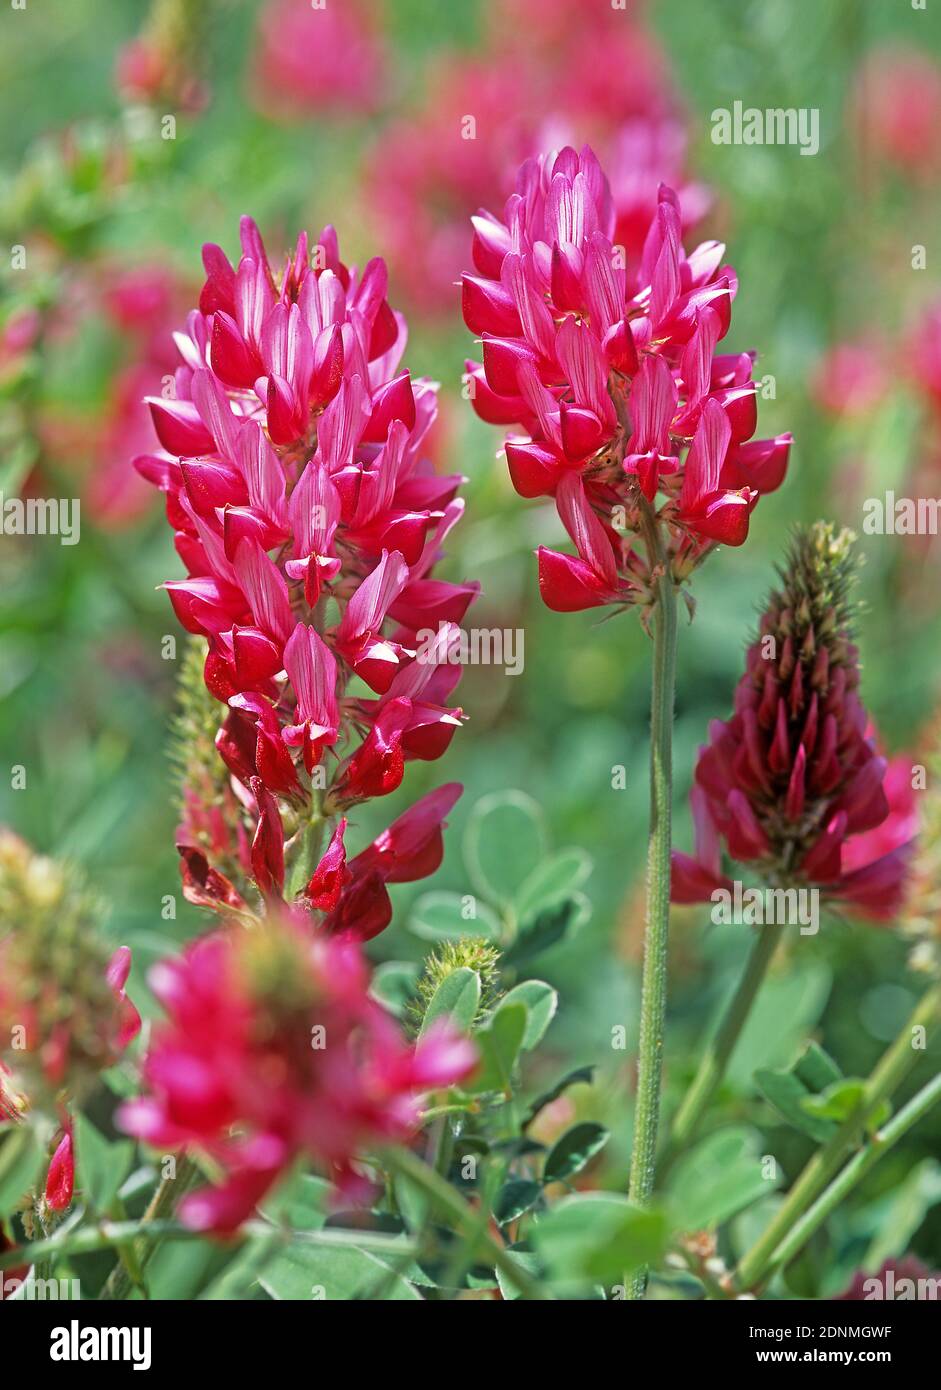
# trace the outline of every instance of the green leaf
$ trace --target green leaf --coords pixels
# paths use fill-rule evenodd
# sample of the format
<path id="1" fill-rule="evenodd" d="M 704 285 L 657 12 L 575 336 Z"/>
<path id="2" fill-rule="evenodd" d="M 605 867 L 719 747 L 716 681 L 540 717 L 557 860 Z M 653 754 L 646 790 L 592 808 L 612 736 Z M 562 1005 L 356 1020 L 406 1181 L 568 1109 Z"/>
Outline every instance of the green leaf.
<path id="1" fill-rule="evenodd" d="M 821 1094 L 808 1096 L 802 1102 L 802 1107 L 808 1115 L 841 1123 L 850 1117 L 858 1108 L 864 1099 L 866 1091 L 866 1082 L 857 1078 L 844 1078 L 828 1086 Z"/>
<path id="2" fill-rule="evenodd" d="M 342 1249 L 307 1249 L 296 1246 L 279 1252 L 265 1265 L 258 1277 L 258 1282 L 271 1298 L 279 1300 L 306 1301 L 321 1298 L 332 1301 L 347 1301 L 359 1298 L 378 1298 L 394 1301 L 421 1301 L 421 1297 L 413 1285 L 373 1254 L 354 1247 Z"/>
<path id="3" fill-rule="evenodd" d="M 563 1134 L 555 1143 L 547 1156 L 543 1176 L 545 1182 L 564 1182 L 583 1169 L 606 1145 L 610 1137 L 609 1131 L 602 1125 L 592 1122 L 583 1122 L 574 1126 Z"/>
<path id="4" fill-rule="evenodd" d="M 130 1168 L 134 1155 L 134 1143 L 128 1139 L 110 1143 L 84 1115 L 78 1114 L 74 1123 L 74 1136 L 76 1169 L 80 1187 L 88 1204 L 95 1213 L 102 1214 L 107 1213 Z"/>
<path id="5" fill-rule="evenodd" d="M 403 1235 L 408 1230 L 402 1217 L 390 1212 L 383 1212 L 370 1209 L 353 1208 L 332 1212 L 324 1223 L 324 1229 L 334 1229 L 350 1231 L 365 1231 L 389 1235 Z"/>
<path id="6" fill-rule="evenodd" d="M 512 903 L 521 884 L 546 857 L 548 844 L 543 815 L 538 803 L 521 791 L 505 791 L 483 797 L 474 805 L 464 834 L 463 849 L 465 862 L 471 881 L 477 892 L 503 905 Z"/>
<path id="7" fill-rule="evenodd" d="M 586 916 L 583 901 L 578 897 L 571 897 L 562 902 L 547 908 L 525 923 L 521 924 L 519 935 L 503 955 L 503 964 L 518 966 L 553 946 L 574 932 Z"/>
<path id="8" fill-rule="evenodd" d="M 817 1043 L 809 1043 L 793 1068 L 794 1073 L 810 1091 L 819 1093 L 842 1078 L 842 1072 L 837 1064 Z"/>
<path id="9" fill-rule="evenodd" d="M 754 1074 L 755 1083 L 785 1121 L 794 1128 L 808 1135 L 818 1143 L 825 1143 L 836 1129 L 832 1121 L 809 1114 L 804 1107 L 804 1102 L 813 1095 L 794 1072 L 761 1069 Z"/>
<path id="10" fill-rule="evenodd" d="M 842 1079 L 840 1069 L 824 1050 L 815 1043 L 809 1043 L 793 1066 L 785 1070 L 759 1069 L 754 1074 L 755 1083 L 788 1124 L 820 1143 L 826 1142 L 835 1130 L 835 1121 L 823 1116 L 809 1113 L 804 1104 L 805 1100 L 824 1090 Z"/>
<path id="11" fill-rule="evenodd" d="M 335 1191 L 331 1183 L 315 1175 L 295 1171 L 277 1186 L 259 1205 L 259 1209 L 265 1217 L 275 1225 L 284 1224 L 298 1230 L 317 1230 L 324 1225 Z"/>
<path id="12" fill-rule="evenodd" d="M 823 963 L 815 962 L 768 979 L 763 986 L 760 1009 L 753 1010 L 745 1025 L 727 1071 L 728 1084 L 742 1091 L 749 1089 L 754 1071 L 759 1068 L 777 1069 L 787 1066 L 823 1011 L 831 985 L 831 973 Z"/>
<path id="13" fill-rule="evenodd" d="M 511 1256 L 513 1262 L 519 1265 L 528 1274 L 537 1279 L 540 1271 L 537 1257 L 527 1249 L 516 1246 L 510 1246 L 507 1253 Z M 520 1292 L 510 1276 L 506 1275 L 502 1270 L 497 1270 L 496 1275 L 498 1284 L 504 1300 L 511 1301 L 520 1298 Z"/>
<path id="14" fill-rule="evenodd" d="M 515 901 L 515 908 L 518 919 L 522 921 L 551 905 L 572 896 L 591 873 L 592 859 L 582 848 L 570 847 L 550 855 L 532 871 L 517 894 Z"/>
<path id="15" fill-rule="evenodd" d="M 497 940 L 501 934 L 500 920 L 486 904 L 474 898 L 470 905 L 462 895 L 443 891 L 433 891 L 424 894 L 417 900 L 408 923 L 409 930 L 415 935 L 425 940 L 458 940 L 468 937 L 480 937 L 490 940 Z M 466 915 L 472 908 L 473 916 Z"/>
<path id="16" fill-rule="evenodd" d="M 426 1009 L 419 1034 L 421 1038 L 435 1022 L 443 1018 L 450 1018 L 455 1027 L 464 1032 L 470 1032 L 479 1007 L 481 994 L 481 982 L 479 974 L 469 967 L 460 967 L 445 977 L 435 991 Z"/>
<path id="17" fill-rule="evenodd" d="M 540 980 L 528 980 L 517 985 L 505 995 L 503 1003 L 514 1002 L 522 1002 L 527 1008 L 529 1016 L 527 1028 L 522 1044 L 522 1049 L 528 1051 L 534 1049 L 545 1034 L 557 1010 L 558 1004 L 558 994 L 551 986 Z"/>
<path id="18" fill-rule="evenodd" d="M 373 973 L 370 994 L 391 1013 L 398 1018 L 403 1016 L 413 996 L 416 983 L 421 972 L 419 964 L 403 961 L 387 961 L 378 965 Z"/>
<path id="19" fill-rule="evenodd" d="M 656 1208 L 640 1209 L 618 1194 L 588 1193 L 565 1197 L 532 1225 L 531 1241 L 544 1261 L 552 1278 L 562 1283 L 583 1281 L 619 1284 L 625 1274 L 642 1266 L 659 1264 L 666 1247 L 668 1230 L 665 1214 Z"/>
<path id="20" fill-rule="evenodd" d="M 45 1154 L 45 1147 L 35 1127 L 30 1124 L 17 1124 L 5 1129 L 5 1134 L 0 1134 L 0 1217 L 15 1210 L 23 1197 L 35 1190 L 41 1177 Z"/>
<path id="21" fill-rule="evenodd" d="M 539 1183 L 531 1180 L 514 1178 L 506 1182 L 500 1190 L 493 1207 L 493 1215 L 499 1225 L 505 1225 L 516 1220 L 535 1205 L 542 1195 L 542 1188 Z"/>
<path id="22" fill-rule="evenodd" d="M 717 1226 L 749 1205 L 772 1192 L 782 1179 L 779 1166 L 774 1164 L 774 1177 L 765 1177 L 756 1133 L 742 1127 L 730 1127 L 709 1135 L 675 1163 L 669 1185 L 669 1209 L 676 1227 L 690 1232 Z"/>
<path id="23" fill-rule="evenodd" d="M 537 1096 L 530 1106 L 522 1127 L 526 1128 L 545 1107 L 551 1104 L 557 1099 L 571 1086 L 578 1084 L 592 1085 L 594 1079 L 595 1065 L 589 1064 L 573 1070 L 564 1075 L 553 1087 Z"/>
<path id="24" fill-rule="evenodd" d="M 474 1091 L 501 1091 L 508 1095 L 512 1088 L 512 1073 L 528 1027 L 528 1011 L 525 1005 L 519 1002 L 500 1005 L 486 1025 L 474 1034 L 482 1057 L 482 1068 L 467 1088 Z"/>

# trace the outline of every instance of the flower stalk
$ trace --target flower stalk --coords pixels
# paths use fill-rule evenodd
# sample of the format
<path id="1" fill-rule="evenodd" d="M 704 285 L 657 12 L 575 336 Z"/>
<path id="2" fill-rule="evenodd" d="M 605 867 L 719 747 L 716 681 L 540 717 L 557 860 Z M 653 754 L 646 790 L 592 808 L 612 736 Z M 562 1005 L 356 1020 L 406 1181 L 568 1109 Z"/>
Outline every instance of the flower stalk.
<path id="1" fill-rule="evenodd" d="M 160 1232 L 164 1223 L 169 1222 L 174 1215 L 180 1199 L 195 1186 L 201 1175 L 198 1167 L 188 1155 L 184 1153 L 179 1156 L 174 1177 L 162 1177 L 140 1221 L 139 1240 L 128 1244 L 105 1284 L 100 1296 L 104 1300 L 122 1300 L 127 1297 L 136 1277 L 142 1279 L 146 1265 L 156 1250 L 161 1238 Z M 150 1231 L 155 1225 L 157 1230 L 155 1237 Z"/>
<path id="2" fill-rule="evenodd" d="M 672 578 L 664 571 L 657 581 L 658 600 L 652 624 L 654 646 L 651 715 L 650 816 L 647 865 L 647 891 L 637 1088 L 629 1192 L 630 1199 L 641 1207 L 649 1205 L 654 1186 L 659 1116 L 667 984 L 667 952 L 670 903 L 672 801 L 672 747 L 677 629 L 676 597 Z M 640 1272 L 630 1281 L 631 1298 L 642 1298 L 646 1285 L 646 1272 Z"/>

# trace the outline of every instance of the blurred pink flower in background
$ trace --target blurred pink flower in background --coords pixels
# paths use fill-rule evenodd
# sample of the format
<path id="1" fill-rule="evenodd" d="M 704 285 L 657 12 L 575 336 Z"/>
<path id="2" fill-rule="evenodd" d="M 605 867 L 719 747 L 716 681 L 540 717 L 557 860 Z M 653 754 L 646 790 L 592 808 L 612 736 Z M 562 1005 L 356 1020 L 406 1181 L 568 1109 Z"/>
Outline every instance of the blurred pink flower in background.
<path id="1" fill-rule="evenodd" d="M 919 181 L 929 181 L 941 167 L 941 67 L 924 53 L 915 48 L 887 45 L 874 48 L 867 56 L 859 71 L 851 99 L 851 119 L 863 159 L 894 166 Z"/>
<path id="2" fill-rule="evenodd" d="M 850 1283 L 844 1292 L 833 1296 L 836 1301 L 906 1300 L 923 1297 L 917 1290 L 919 1280 L 930 1280 L 936 1287 L 941 1277 L 941 1271 L 933 1271 L 914 1255 L 908 1254 L 885 1260 L 879 1269 L 874 1271 L 865 1268 L 855 1271 Z"/>
<path id="3" fill-rule="evenodd" d="M 863 413 L 879 402 L 888 387 L 888 373 L 878 351 L 871 343 L 858 342 L 839 344 L 825 352 L 817 364 L 811 383 L 812 395 L 822 410 L 834 416 L 851 416 Z"/>
<path id="4" fill-rule="evenodd" d="M 173 41 L 161 43 L 159 37 L 143 35 L 130 41 L 119 50 L 115 66 L 115 85 L 123 101 L 131 103 L 153 104 L 163 101 L 188 114 L 198 114 L 209 102 L 209 89 L 190 68 L 186 55 L 181 55 Z"/>
<path id="5" fill-rule="evenodd" d="M 918 833 L 919 821 L 917 798 L 912 784 L 913 760 L 911 756 L 899 754 L 888 760 L 882 786 L 890 809 L 887 817 L 874 828 L 846 839 L 842 852 L 842 869 L 845 874 L 860 870 L 900 851 L 902 862 L 907 864 L 911 847 Z"/>
<path id="6" fill-rule="evenodd" d="M 171 335 L 182 299 L 182 286 L 172 272 L 161 266 L 145 265 L 105 270 L 100 297 L 105 314 L 124 341 L 124 358 L 131 361 L 112 374 L 105 407 L 89 442 L 94 460 L 86 485 L 87 503 L 97 523 L 108 528 L 129 525 L 153 505 L 153 494 L 141 477 L 127 466 L 127 455 L 146 451 L 152 443 L 152 421 L 143 397 L 160 392 L 162 379 L 171 378 L 178 362 Z"/>
<path id="7" fill-rule="evenodd" d="M 909 375 L 916 386 L 924 395 L 928 403 L 934 411 L 941 413 L 941 299 L 928 307 L 908 339 L 903 358 L 907 363 Z"/>
<path id="8" fill-rule="evenodd" d="M 37 342 L 41 332 L 42 324 L 41 314 L 33 305 L 12 311 L 0 331 L 0 374 L 14 370 Z"/>
<path id="9" fill-rule="evenodd" d="M 378 136 L 367 163 L 366 189 L 389 249 L 394 280 L 404 285 L 412 304 L 425 313 L 441 312 L 455 303 L 454 284 L 463 269 L 467 214 L 511 193 L 519 163 L 547 148 L 590 139 L 609 165 L 617 218 L 614 240 L 638 257 L 664 181 L 681 192 L 685 231 L 700 221 L 712 201 L 706 187 L 689 182 L 686 170 L 686 132 L 666 59 L 654 35 L 643 26 L 640 6 L 615 11 L 607 0 L 574 5 L 568 0 L 500 0 L 489 7 L 484 51 L 470 58 L 446 54 L 432 64 L 420 104 Z"/>
<path id="10" fill-rule="evenodd" d="M 358 0 L 325 0 L 315 7 L 309 0 L 270 0 L 259 17 L 255 64 L 251 79 L 253 98 L 262 113 L 281 120 L 301 119 L 313 113 L 365 113 L 374 110 L 382 97 L 386 79 L 386 56 L 376 23 L 376 2 L 367 5 Z"/>
<path id="11" fill-rule="evenodd" d="M 657 210 L 659 184 L 664 183 L 675 189 L 680 202 L 683 233 L 688 232 L 702 221 L 712 206 L 714 196 L 706 185 L 687 179 L 687 136 L 682 121 L 668 115 L 658 119 L 643 116 L 631 118 L 617 130 L 610 141 L 607 169 L 616 216 L 613 242 L 624 247 L 629 256 L 639 256 L 648 230 Z"/>
<path id="12" fill-rule="evenodd" d="M 618 10 L 607 0 L 498 0 L 488 7 L 488 36 L 494 49 L 511 52 L 518 62 L 542 74 L 544 110 L 595 118 L 610 124 L 635 115 L 658 120 L 674 111 L 676 99 L 672 89 L 668 58 L 645 20 L 647 5 L 631 0 Z"/>
<path id="13" fill-rule="evenodd" d="M 457 304 L 457 284 L 465 256 L 467 215 L 495 190 L 503 188 L 522 157 L 529 151 L 532 132 L 532 104 L 521 96 L 521 76 L 513 59 L 501 58 L 496 63 L 448 56 L 434 68 L 420 109 L 390 124 L 379 136 L 367 160 L 366 179 L 369 197 L 381 226 L 396 279 L 419 310 L 431 313 Z"/>

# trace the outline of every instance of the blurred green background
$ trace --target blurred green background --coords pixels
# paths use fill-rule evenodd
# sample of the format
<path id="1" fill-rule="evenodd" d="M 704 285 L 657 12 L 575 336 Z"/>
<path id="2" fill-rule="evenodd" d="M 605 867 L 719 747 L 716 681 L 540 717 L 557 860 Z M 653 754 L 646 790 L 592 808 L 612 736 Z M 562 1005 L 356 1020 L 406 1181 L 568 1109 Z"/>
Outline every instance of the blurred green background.
<path id="1" fill-rule="evenodd" d="M 468 515 L 451 538 L 445 575 L 484 583 L 474 623 L 524 630 L 525 672 L 470 667 L 459 690 L 469 721 L 439 765 L 412 765 L 403 794 L 367 809 L 357 828 L 364 840 L 423 789 L 454 778 L 467 787 L 445 840 L 449 851 L 432 887 L 465 889 L 460 839 L 470 806 L 484 793 L 520 787 L 542 806 L 555 844 L 585 847 L 595 864 L 586 888 L 593 912 L 577 936 L 539 964 L 564 997 L 540 1063 L 550 1078 L 570 1064 L 598 1062 L 601 1082 L 577 1104 L 617 1128 L 600 1182 L 623 1179 L 630 1137 L 623 1121 L 632 1054 L 611 1052 L 611 1026 L 636 1027 L 646 813 L 649 644 L 633 617 L 553 616 L 539 604 L 533 548 L 561 535 L 553 509 L 515 497 L 499 457 L 500 432 L 477 421 L 460 392 L 464 358 L 475 353 L 454 292 L 449 305 L 421 303 L 422 240 L 390 246 L 376 181 L 395 190 L 402 171 L 374 153 L 388 128 L 434 114 L 433 76 L 450 62 L 513 70 L 506 54 L 528 43 L 517 16 L 500 23 L 485 0 L 396 0 L 368 7 L 387 73 L 374 110 L 271 112 L 253 91 L 260 5 L 240 0 L 188 5 L 192 62 L 208 98 L 188 111 L 154 101 L 150 115 L 177 110 L 176 139 L 164 142 L 113 80 L 117 53 L 150 22 L 146 0 L 33 0 L 0 16 L 0 202 L 4 304 L 0 327 L 37 306 L 44 329 L 27 353 L 1 356 L 0 490 L 83 497 L 81 544 L 67 548 L 50 539 L 0 537 L 0 817 L 41 849 L 74 859 L 114 905 L 109 931 L 133 947 L 137 996 L 148 964 L 202 925 L 181 899 L 176 921 L 161 919 L 161 899 L 178 891 L 172 791 L 166 757 L 176 663 L 161 659 L 162 637 L 178 632 L 159 583 L 180 571 L 159 501 L 140 493 L 141 511 L 116 519 L 91 499 L 105 444 L 116 461 L 114 379 L 143 349 L 101 308 L 110 281 L 131 267 L 158 266 L 176 281 L 182 313 L 198 292 L 202 241 L 236 252 L 238 214 L 256 217 L 275 262 L 300 229 L 335 223 L 347 262 L 385 253 L 391 262 L 391 302 L 410 311 L 409 366 L 443 383 L 437 464 L 467 474 Z M 686 798 L 696 749 L 711 718 L 727 716 L 745 645 L 791 524 L 825 515 L 860 530 L 863 499 L 941 468 L 910 336 L 939 288 L 937 172 L 892 166 L 860 131 L 853 104 L 865 61 L 898 45 L 941 67 L 941 8 L 856 0 L 673 0 L 649 5 L 643 18 L 669 69 L 665 81 L 688 134 L 687 167 L 714 195 L 697 237 L 722 236 L 741 279 L 728 346 L 758 349 L 757 377 L 773 377 L 760 401 L 760 436 L 792 429 L 796 442 L 785 487 L 758 507 L 746 547 L 718 553 L 696 579 L 697 617 L 681 631 L 675 753 L 677 845 L 690 845 Z M 791 1175 L 804 1156 L 804 1141 L 779 1128 L 747 1084 L 755 1065 L 788 1061 L 803 1038 L 816 1035 L 851 1075 L 866 1071 L 907 1015 L 920 986 L 906 968 L 907 944 L 890 930 L 831 920 L 817 939 L 801 940 L 773 977 L 724 1093 L 729 1113 L 752 1118 Z M 889 750 L 916 751 L 941 692 L 940 558 L 932 543 L 862 536 L 864 696 Z M 673 1098 L 696 1067 L 697 1047 L 745 952 L 744 928 L 710 928 L 705 911 L 675 912 L 667 1076 Z M 847 1217 L 833 1283 L 854 1266 L 884 1215 L 883 1196 L 907 1181 L 921 1215 L 909 1234 L 924 1260 L 941 1264 L 940 1190 L 917 1167 L 941 1139 L 939 1120 L 922 1125 L 869 1180 Z M 714 145 L 709 137 L 713 109 L 747 105 L 819 108 L 821 150 L 810 159 L 793 147 Z M 873 356 L 879 389 L 851 407 L 827 398 L 825 353 L 863 340 Z M 578 140 L 618 126 L 615 110 L 526 109 Z M 419 958 L 424 945 L 406 930 L 411 889 L 397 889 L 395 924 L 370 948 L 375 958 Z M 511 87 L 482 111 L 478 140 L 491 138 L 487 114 L 531 97 Z M 7 272 L 6 246 L 26 246 L 27 269 Z M 7 767 L 26 767 L 27 788 L 11 791 Z M 911 268 L 915 245 L 927 246 L 927 269 Z M 813 1262 L 791 1276 L 816 1289 Z M 614 766 L 626 768 L 626 790 L 612 789 Z M 498 211 L 507 190 L 494 186 L 488 204 Z M 448 196 L 460 202 L 460 169 Z"/>

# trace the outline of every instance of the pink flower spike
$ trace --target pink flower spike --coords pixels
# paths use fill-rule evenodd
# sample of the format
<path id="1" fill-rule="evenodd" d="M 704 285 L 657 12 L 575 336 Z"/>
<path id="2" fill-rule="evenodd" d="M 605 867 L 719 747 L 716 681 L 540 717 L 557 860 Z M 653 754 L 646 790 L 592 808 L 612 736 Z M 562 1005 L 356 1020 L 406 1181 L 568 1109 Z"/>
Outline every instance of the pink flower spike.
<path id="1" fill-rule="evenodd" d="M 410 678 L 419 629 L 460 621 L 480 586 L 440 582 L 432 572 L 464 507 L 456 495 L 463 480 L 432 459 L 437 385 L 411 376 L 400 360 L 408 337 L 406 321 L 387 302 L 389 276 L 383 260 L 374 257 L 360 270 L 343 264 L 334 228 L 327 226 L 314 238 L 302 231 L 287 256 L 270 262 L 256 224 L 247 217 L 240 224 L 241 254 L 235 269 L 218 246 L 204 249 L 207 279 L 198 304 L 172 339 L 178 355 L 174 399 L 150 398 L 151 410 L 161 447 L 138 455 L 137 468 L 162 494 L 185 576 L 165 585 L 181 626 L 206 640 L 203 681 L 225 707 L 214 745 L 230 777 L 221 800 L 206 805 L 204 786 L 186 785 L 181 839 L 185 893 L 215 911 L 251 900 L 247 883 L 244 897 L 209 860 L 221 854 L 235 879 L 240 867 L 270 902 L 283 890 L 286 854 L 293 870 L 299 849 L 293 816 L 310 812 L 309 776 L 325 765 L 325 804 L 338 808 L 397 787 L 407 761 L 440 757 L 464 716 L 448 704 L 460 667 L 421 668 Z M 332 930 L 379 931 L 392 913 L 384 887 L 362 879 L 330 913 Z M 353 675 L 363 678 L 379 700 L 348 694 Z M 325 591 L 340 611 L 334 628 L 324 633 Z M 547 392 L 539 405 L 558 419 L 557 399 Z M 326 748 L 342 744 L 345 757 L 327 761 Z M 278 797 L 293 828 L 287 846 Z"/>
<path id="2" fill-rule="evenodd" d="M 447 824 L 445 819 L 462 793 L 463 787 L 458 783 L 448 783 L 427 794 L 382 832 L 373 843 L 357 860 L 360 865 L 380 869 L 385 882 L 410 882 L 427 877 L 439 867 L 443 857 L 442 833 Z"/>
<path id="3" fill-rule="evenodd" d="M 401 782 L 404 771 L 404 756 L 402 748 L 402 736 L 411 716 L 412 702 L 405 698 L 398 698 L 387 703 L 380 712 L 366 738 L 353 755 L 343 775 L 333 791 L 333 798 L 337 806 L 346 806 L 368 798 L 385 795 L 395 790 Z"/>
<path id="4" fill-rule="evenodd" d="M 72 1201 L 75 1181 L 75 1167 L 73 1137 L 70 1125 L 63 1132 L 49 1165 L 45 1189 L 45 1198 L 48 1204 L 53 1210 L 61 1212 L 68 1208 Z"/>
<path id="5" fill-rule="evenodd" d="M 341 817 L 333 833 L 329 845 L 304 891 L 304 895 L 315 909 L 331 912 L 336 908 L 345 884 L 350 880 L 350 872 L 347 868 L 344 838 L 347 822 L 346 817 Z"/>
<path id="6" fill-rule="evenodd" d="M 337 668 L 334 657 L 314 627 L 298 624 L 284 648 L 284 665 L 298 699 L 294 723 L 283 730 L 284 741 L 290 746 L 303 746 L 305 767 L 310 774 L 320 760 L 323 748 L 336 742 L 338 736 L 339 714 L 336 697 Z"/>
<path id="7" fill-rule="evenodd" d="M 174 457 L 193 457 L 212 452 L 215 446 L 211 432 L 205 426 L 195 405 L 190 401 L 149 397 L 145 400 L 149 407 L 157 435 L 163 448 Z"/>
<path id="8" fill-rule="evenodd" d="M 705 405 L 687 461 L 680 498 L 681 514 L 692 512 L 704 499 L 717 491 L 722 467 L 731 436 L 731 427 L 724 411 L 714 400 L 708 400 Z"/>
<path id="9" fill-rule="evenodd" d="M 286 641 L 293 628 L 290 604 L 287 586 L 281 573 L 255 540 L 246 539 L 239 545 L 235 560 L 235 569 L 250 606 L 255 624 L 275 640 Z"/>
<path id="10" fill-rule="evenodd" d="M 284 830 L 275 798 L 264 785 L 260 777 L 255 776 L 250 779 L 250 784 L 258 809 L 258 821 L 251 849 L 252 870 L 259 889 L 266 897 L 280 898 L 285 876 L 284 849 Z"/>
<path id="11" fill-rule="evenodd" d="M 379 563 L 361 584 L 349 602 L 336 632 L 336 648 L 355 669 L 365 665 L 364 678 L 381 682 L 373 688 L 386 690 L 398 664 L 398 649 L 394 643 L 377 639 L 389 608 L 404 588 L 409 576 L 408 566 L 400 553 L 383 551 Z M 386 668 L 385 674 L 380 675 L 380 668 Z"/>
<path id="12" fill-rule="evenodd" d="M 619 586 L 617 570 L 610 541 L 604 527 L 588 503 L 581 478 L 575 472 L 565 472 L 555 493 L 558 512 L 581 557 L 611 594 L 616 594 Z"/>

